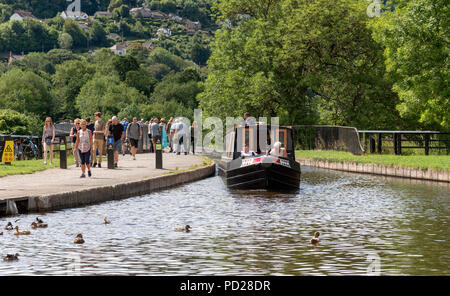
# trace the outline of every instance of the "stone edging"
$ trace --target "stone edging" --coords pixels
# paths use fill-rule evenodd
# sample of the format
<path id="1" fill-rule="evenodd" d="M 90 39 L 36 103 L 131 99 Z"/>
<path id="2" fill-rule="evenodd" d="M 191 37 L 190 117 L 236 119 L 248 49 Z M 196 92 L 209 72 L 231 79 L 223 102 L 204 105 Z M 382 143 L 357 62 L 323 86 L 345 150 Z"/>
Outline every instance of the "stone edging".
<path id="1" fill-rule="evenodd" d="M 324 160 L 304 159 L 296 159 L 301 165 L 334 170 L 358 173 L 370 174 L 386 176 L 432 181 L 445 182 L 450 183 L 450 171 L 440 171 L 429 169 L 425 170 L 396 166 L 387 166 L 375 164 L 367 164 L 348 162 L 332 162 Z"/>
<path id="2" fill-rule="evenodd" d="M 200 168 L 176 174 L 165 175 L 138 181 L 131 182 L 81 190 L 45 195 L 34 197 L 28 197 L 28 212 L 34 212 L 70 208 L 99 203 L 113 200 L 117 200 L 150 193 L 159 190 L 165 189 L 182 184 L 199 180 L 215 175 L 215 164 Z"/>

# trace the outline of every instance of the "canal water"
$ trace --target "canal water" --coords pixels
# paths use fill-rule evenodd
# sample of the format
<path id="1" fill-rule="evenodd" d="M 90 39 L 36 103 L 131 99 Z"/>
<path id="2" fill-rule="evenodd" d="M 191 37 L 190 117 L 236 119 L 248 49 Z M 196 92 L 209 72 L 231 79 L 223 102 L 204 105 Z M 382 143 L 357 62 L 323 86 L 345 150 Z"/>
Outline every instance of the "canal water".
<path id="1" fill-rule="evenodd" d="M 269 193 L 262 191 L 239 192 L 227 190 L 219 176 L 167 190 L 143 196 L 85 207 L 47 213 L 40 217 L 50 226 L 46 229 L 33 230 L 30 236 L 15 237 L 11 230 L 0 237 L 0 254 L 20 253 L 20 260 L 16 262 L 0 262 L 0 275 L 254 275 L 450 275 L 450 185 L 328 171 L 303 167 L 301 189 L 296 193 Z M 8 221 L 20 220 L 14 223 L 27 230 L 36 215 L 21 215 L 17 217 L 0 219 L 2 229 Z M 320 244 L 315 248 L 309 242 L 315 231 L 321 231 Z M 193 228 L 190 233 L 175 233 L 172 228 L 188 224 Z M 83 245 L 73 245 L 73 238 L 81 232 L 87 242 Z M 112 222 L 109 226 L 101 224 L 105 216 Z"/>

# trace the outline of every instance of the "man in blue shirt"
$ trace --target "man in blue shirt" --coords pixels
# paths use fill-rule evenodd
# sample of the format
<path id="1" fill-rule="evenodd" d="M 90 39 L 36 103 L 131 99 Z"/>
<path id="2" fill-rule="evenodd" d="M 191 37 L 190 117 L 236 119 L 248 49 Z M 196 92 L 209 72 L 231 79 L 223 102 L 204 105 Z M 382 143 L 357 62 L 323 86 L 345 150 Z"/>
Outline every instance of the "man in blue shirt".
<path id="1" fill-rule="evenodd" d="M 127 119 L 128 118 L 124 118 L 120 123 L 124 128 L 124 134 L 126 135 L 128 124 L 129 126 L 129 123 Z M 123 156 L 125 156 L 126 148 L 126 143 L 127 145 L 126 141 L 123 141 L 122 146 L 122 150 Z"/>

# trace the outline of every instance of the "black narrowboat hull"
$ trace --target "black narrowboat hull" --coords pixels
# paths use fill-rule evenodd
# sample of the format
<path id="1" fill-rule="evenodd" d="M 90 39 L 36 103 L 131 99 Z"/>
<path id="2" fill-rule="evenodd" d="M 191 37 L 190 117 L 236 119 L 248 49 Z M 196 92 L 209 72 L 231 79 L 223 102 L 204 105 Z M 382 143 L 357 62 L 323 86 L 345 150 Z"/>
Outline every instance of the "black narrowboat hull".
<path id="1" fill-rule="evenodd" d="M 219 160 L 219 174 L 223 179 L 228 188 L 233 189 L 256 189 L 279 190 L 298 190 L 300 183 L 300 165 L 296 161 L 270 156 L 258 156 L 244 159 L 239 158 L 232 161 Z"/>

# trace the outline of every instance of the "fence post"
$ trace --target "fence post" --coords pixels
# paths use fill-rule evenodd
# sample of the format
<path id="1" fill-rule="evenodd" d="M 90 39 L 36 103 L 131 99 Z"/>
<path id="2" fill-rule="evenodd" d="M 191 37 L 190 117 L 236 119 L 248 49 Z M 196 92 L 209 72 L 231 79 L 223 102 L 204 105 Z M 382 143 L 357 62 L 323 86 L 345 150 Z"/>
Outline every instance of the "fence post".
<path id="1" fill-rule="evenodd" d="M 369 139 L 370 141 L 370 152 L 371 154 L 375 153 L 375 140 L 372 135 Z"/>
<path id="2" fill-rule="evenodd" d="M 429 134 L 425 134 L 425 155 L 429 155 L 429 148 L 430 140 L 430 136 Z"/>
<path id="3" fill-rule="evenodd" d="M 398 145 L 397 134 L 395 133 L 393 134 L 393 138 L 394 154 L 397 155 L 398 155 Z"/>
<path id="4" fill-rule="evenodd" d="M 59 144 L 60 156 L 60 168 L 63 169 L 67 169 L 67 161 L 66 144 L 65 137 L 61 137 L 60 140 Z"/>
<path id="5" fill-rule="evenodd" d="M 401 155 L 402 153 L 402 135 L 403 134 L 399 133 L 397 138 L 398 140 L 398 154 Z"/>
<path id="6" fill-rule="evenodd" d="M 382 152 L 382 135 L 380 132 L 378 135 L 378 142 L 377 151 L 380 155 Z"/>

